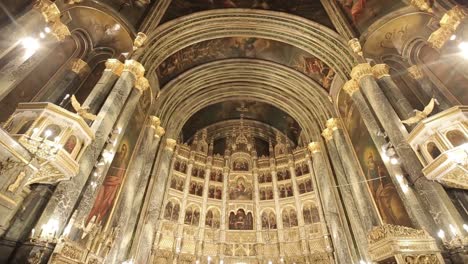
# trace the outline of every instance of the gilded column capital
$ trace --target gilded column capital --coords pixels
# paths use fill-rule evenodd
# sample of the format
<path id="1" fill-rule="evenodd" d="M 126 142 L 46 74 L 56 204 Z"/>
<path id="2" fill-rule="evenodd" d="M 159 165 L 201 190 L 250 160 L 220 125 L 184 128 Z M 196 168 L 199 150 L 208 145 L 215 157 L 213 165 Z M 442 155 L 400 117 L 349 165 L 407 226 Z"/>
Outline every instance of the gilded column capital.
<path id="1" fill-rule="evenodd" d="M 108 59 L 105 64 L 106 68 L 105 71 L 110 71 L 114 74 L 118 76 L 120 76 L 124 68 L 124 64 L 120 61 L 117 59 L 111 58 L 113 59 Z"/>
<path id="2" fill-rule="evenodd" d="M 139 91 L 143 93 L 144 91 L 148 89 L 150 85 L 148 80 L 144 77 L 140 77 L 136 80 L 135 84 L 135 88 L 139 90 Z"/>
<path id="3" fill-rule="evenodd" d="M 386 76 L 390 76 L 390 67 L 386 64 L 377 64 L 372 67 L 372 72 L 375 78 L 380 79 Z"/>
<path id="4" fill-rule="evenodd" d="M 331 118 L 327 120 L 326 123 L 327 128 L 331 130 L 332 131 L 343 128 L 341 126 L 341 122 L 340 124 L 339 118 Z"/>
<path id="5" fill-rule="evenodd" d="M 156 129 L 159 125 L 160 127 L 161 122 L 159 118 L 155 116 L 150 116 L 149 119 L 150 127 L 154 129 Z"/>
<path id="6" fill-rule="evenodd" d="M 176 140 L 169 138 L 167 139 L 166 140 L 166 144 L 165 149 L 171 151 L 171 152 L 174 151 L 175 148 L 177 144 Z"/>
<path id="7" fill-rule="evenodd" d="M 160 138 L 165 134 L 165 129 L 163 127 L 159 126 L 157 127 L 156 128 L 155 133 L 155 137 Z"/>
<path id="8" fill-rule="evenodd" d="M 360 56 L 363 56 L 362 48 L 360 42 L 358 38 L 354 38 L 348 41 L 348 43 L 349 47 L 351 48 L 353 52 Z"/>
<path id="9" fill-rule="evenodd" d="M 361 79 L 362 78 L 366 76 L 373 76 L 372 69 L 372 68 L 369 63 L 362 63 L 357 65 L 352 69 L 351 73 L 351 77 L 357 81 L 359 82 Z"/>
<path id="10" fill-rule="evenodd" d="M 413 6 L 422 11 L 430 13 L 433 13 L 432 5 L 429 0 L 411 0 L 410 3 Z"/>
<path id="11" fill-rule="evenodd" d="M 333 139 L 333 130 L 329 128 L 327 128 L 323 130 L 321 134 L 324 137 L 327 142 Z M 310 147 L 309 148 L 310 150 Z"/>
<path id="12" fill-rule="evenodd" d="M 133 50 L 137 50 L 137 49 L 141 48 L 146 41 L 147 39 L 147 35 L 142 32 L 138 32 L 133 44 Z"/>
<path id="13" fill-rule="evenodd" d="M 446 27 L 441 27 L 435 31 L 429 36 L 428 41 L 432 48 L 437 49 L 441 49 L 450 38 L 453 34 L 453 32 L 450 28 Z"/>
<path id="14" fill-rule="evenodd" d="M 56 5 L 56 4 L 51 1 L 47 0 L 38 0 L 34 3 L 33 7 L 41 13 L 45 19 L 47 23 L 54 22 L 60 19 L 60 11 Z"/>
<path id="15" fill-rule="evenodd" d="M 359 85 L 357 81 L 353 79 L 351 79 L 344 84 L 343 89 L 343 90 L 351 96 L 356 92 L 359 91 Z"/>
<path id="16" fill-rule="evenodd" d="M 129 72 L 133 74 L 136 80 L 137 80 L 141 77 L 143 77 L 145 70 L 144 66 L 138 62 L 134 60 L 126 60 L 125 63 L 123 71 L 125 71 Z"/>
<path id="17" fill-rule="evenodd" d="M 90 68 L 86 62 L 78 58 L 74 58 L 76 59 L 72 59 L 70 63 L 70 70 L 81 77 L 87 73 L 91 72 L 90 71 Z"/>
<path id="18" fill-rule="evenodd" d="M 59 19 L 54 22 L 50 22 L 51 26 L 52 33 L 58 41 L 63 41 L 66 37 L 71 36 L 71 34 L 67 26 L 64 24 L 63 24 Z"/>
<path id="19" fill-rule="evenodd" d="M 308 144 L 308 148 L 310 152 L 314 153 L 318 152 L 322 152 L 321 151 L 320 143 L 318 142 L 312 142 Z"/>
<path id="20" fill-rule="evenodd" d="M 407 71 L 412 78 L 416 80 L 419 80 L 423 78 L 424 76 L 423 72 L 422 71 L 418 65 L 413 65 L 407 69 Z"/>
<path id="21" fill-rule="evenodd" d="M 457 29 L 460 24 L 467 16 L 468 15 L 465 9 L 459 5 L 456 5 L 450 10 L 445 14 L 443 16 L 440 21 L 440 25 L 443 27 L 447 27 L 454 31 Z"/>

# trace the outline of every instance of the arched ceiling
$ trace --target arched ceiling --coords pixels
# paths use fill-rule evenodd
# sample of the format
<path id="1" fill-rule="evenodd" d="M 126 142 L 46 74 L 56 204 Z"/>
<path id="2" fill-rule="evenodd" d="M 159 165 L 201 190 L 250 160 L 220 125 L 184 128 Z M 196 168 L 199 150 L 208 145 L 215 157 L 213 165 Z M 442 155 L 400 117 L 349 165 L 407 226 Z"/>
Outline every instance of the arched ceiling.
<path id="1" fill-rule="evenodd" d="M 271 105 L 260 102 L 245 100 L 237 100 L 235 101 L 226 101 L 210 105 L 202 109 L 190 117 L 183 127 L 182 132 L 184 140 L 192 138 L 196 132 L 212 124 L 230 120 L 236 120 L 241 119 L 241 114 L 245 120 L 256 120 L 269 125 L 284 133 L 296 146 L 301 130 L 299 124 L 289 115 L 283 111 Z"/>
<path id="2" fill-rule="evenodd" d="M 228 58 L 253 58 L 266 60 L 275 62 L 299 71 L 313 79 L 328 90 L 336 73 L 330 67 L 314 56 L 300 49 L 288 44 L 277 41 L 265 39 L 248 37 L 230 37 L 203 41 L 185 48 L 172 55 L 168 58 L 158 67 L 157 72 L 158 78 L 162 86 L 175 77 L 189 69 L 205 63 Z"/>
<path id="3" fill-rule="evenodd" d="M 325 10 L 320 1 L 300 0 L 230 0 L 173 0 L 161 22 L 163 23 L 179 17 L 191 14 L 197 12 L 215 9 L 241 8 L 252 9 L 278 11 L 287 13 L 303 17 L 321 24 L 330 28 L 334 28 Z"/>

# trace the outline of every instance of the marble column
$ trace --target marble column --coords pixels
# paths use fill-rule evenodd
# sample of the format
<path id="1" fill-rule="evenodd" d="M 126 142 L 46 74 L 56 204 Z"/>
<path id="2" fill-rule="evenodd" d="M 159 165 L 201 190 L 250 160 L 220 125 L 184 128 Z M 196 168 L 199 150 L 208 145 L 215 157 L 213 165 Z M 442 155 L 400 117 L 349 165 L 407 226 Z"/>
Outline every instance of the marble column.
<path id="1" fill-rule="evenodd" d="M 352 184 L 347 176 L 345 168 L 341 159 L 339 151 L 333 139 L 333 134 L 332 130 L 327 128 L 323 131 L 322 135 L 325 139 L 328 152 L 335 173 L 337 184 L 337 189 L 344 205 L 344 209 L 348 217 L 349 224 L 352 230 L 348 231 L 353 235 L 350 236 L 357 238 L 354 243 L 358 250 L 360 259 L 367 256 L 367 236 L 368 227 L 373 225 L 370 219 L 365 219 L 364 215 L 362 215 L 359 207 L 353 194 Z M 353 243 L 350 241 L 348 236 L 349 245 Z"/>
<path id="2" fill-rule="evenodd" d="M 359 169 L 359 162 L 355 157 L 354 152 L 346 138 L 342 128 L 342 125 L 339 119 L 335 118 L 330 118 L 326 123 L 328 131 L 326 132 L 331 132 L 338 153 L 341 159 L 344 170 L 351 188 L 355 203 L 361 216 L 363 225 L 368 233 L 372 228 L 381 224 L 380 216 L 377 211 L 367 184 L 366 179 Z"/>
<path id="3" fill-rule="evenodd" d="M 407 99 L 399 89 L 395 83 L 390 75 L 390 67 L 386 64 L 377 64 L 372 67 L 373 74 L 382 90 L 397 113 L 401 120 L 405 120 L 414 115 L 413 109 L 411 105 Z"/>
<path id="4" fill-rule="evenodd" d="M 101 77 L 94 87 L 91 92 L 83 103 L 83 108 L 89 108 L 88 112 L 94 114 L 98 113 L 100 108 L 117 80 L 121 75 L 124 68 L 124 64 L 116 59 L 108 59 L 105 64 L 106 67 Z"/>
<path id="5" fill-rule="evenodd" d="M 79 172 L 74 178 L 68 181 L 63 181 L 58 184 L 52 198 L 47 205 L 41 217 L 35 226 L 39 229 L 51 219 L 57 219 L 59 223 L 57 234 L 61 234 L 67 220 L 71 215 L 73 209 L 81 194 L 81 192 L 87 181 L 96 163 L 106 142 L 123 107 L 125 102 L 134 86 L 137 79 L 143 76 L 144 70 L 143 66 L 137 62 L 132 60 L 126 61 L 124 71 L 106 100 L 91 128 L 95 133 L 95 139 L 88 147 L 81 156 Z"/>
<path id="6" fill-rule="evenodd" d="M 317 176 L 316 178 L 324 210 L 325 208 L 325 217 L 331 236 L 335 251 L 335 261 L 340 264 L 351 263 L 358 263 L 359 260 L 354 251 L 354 245 L 351 244 L 346 234 L 345 227 L 347 224 L 342 217 L 339 211 L 337 195 L 333 189 L 330 173 L 327 167 L 319 142 L 313 142 L 308 145 L 308 147 L 312 154 L 314 174 Z"/>
<path id="7" fill-rule="evenodd" d="M 436 98 L 439 104 L 438 107 L 442 111 L 447 109 L 451 107 L 452 105 L 443 94 L 440 90 L 433 86 L 432 82 L 425 76 L 423 72 L 418 65 L 413 65 L 407 69 L 408 74 L 416 81 L 417 81 L 424 94 L 425 98 L 424 102 L 429 102 L 430 98 Z"/>
<path id="8" fill-rule="evenodd" d="M 132 246 L 131 255 L 136 257 L 135 264 L 146 263 L 149 258 L 150 258 L 157 227 L 159 224 L 159 217 L 162 210 L 164 195 L 170 174 L 171 162 L 176 144 L 175 140 L 170 138 L 166 138 L 164 149 L 161 150 L 160 154 L 161 154 L 158 165 L 154 169 L 152 175 L 154 181 L 148 193 L 148 203 L 144 213 L 142 216 L 144 220 L 140 223 L 142 226 L 139 233 L 134 236 L 138 238 Z M 184 212 L 180 211 L 181 215 Z"/>
<path id="9" fill-rule="evenodd" d="M 49 102 L 54 103 L 58 105 L 62 105 L 62 101 L 68 93 L 71 96 L 81 83 L 90 73 L 90 68 L 86 62 L 78 58 L 73 58 L 67 63 L 67 68 L 62 71 L 58 76 L 55 76 L 53 80 L 46 85 L 36 97 L 35 101 L 45 102 Z"/>
<path id="10" fill-rule="evenodd" d="M 115 259 L 115 263 L 121 263 L 132 257 L 128 255 L 130 248 L 132 239 L 135 232 L 139 215 L 143 213 L 142 208 L 145 191 L 148 187 L 148 182 L 152 167 L 155 160 L 161 137 L 163 136 L 165 132 L 163 128 L 158 125 L 154 130 L 153 138 L 151 142 L 148 146 L 148 150 L 144 156 L 144 161 L 140 170 L 138 170 L 139 175 L 137 184 L 135 190 L 140 190 L 135 192 L 131 195 L 133 200 L 132 205 L 128 212 L 127 216 L 123 215 L 121 218 L 127 217 L 127 223 L 122 232 L 121 242 L 114 247 L 117 255 Z"/>
<path id="11" fill-rule="evenodd" d="M 137 194 L 142 192 L 145 188 L 144 185 L 140 187 L 141 178 L 145 176 L 144 172 L 146 164 L 150 163 L 154 158 L 155 152 L 154 145 L 154 141 L 160 142 L 156 135 L 156 130 L 160 124 L 159 118 L 152 116 L 148 118 L 148 120 L 144 135 L 139 145 L 133 161 L 127 171 L 127 177 L 121 192 L 121 198 L 119 203 L 119 207 L 116 213 L 117 219 L 112 221 L 118 224 L 118 228 L 122 231 L 117 234 L 116 241 L 106 258 L 106 263 L 121 263 L 129 257 L 127 256 L 129 243 L 133 234 L 134 224 L 134 217 L 131 222 L 132 216 L 138 215 L 141 201 L 136 201 Z"/>
<path id="12" fill-rule="evenodd" d="M 315 175 L 311 157 L 309 151 L 305 151 L 305 155 L 307 163 L 309 170 L 310 177 L 312 181 L 314 192 L 315 201 L 318 208 L 321 228 L 321 231 L 324 239 L 326 252 L 329 253 L 329 259 L 331 263 L 334 263 L 333 250 L 334 252 L 333 245 L 330 239 L 330 234 L 324 213 L 322 196 L 317 181 L 317 176 Z"/>
<path id="13" fill-rule="evenodd" d="M 367 63 L 357 65 L 352 71 L 350 76 L 357 81 L 372 108 L 395 148 L 395 150 L 404 169 L 409 175 L 409 180 L 419 194 L 423 202 L 425 209 L 430 212 L 438 226 L 433 226 L 428 229 L 434 238 L 437 234 L 437 229 L 444 229 L 446 233 L 450 233 L 449 224 L 459 229 L 463 226 L 464 222 L 458 211 L 456 209 L 442 186 L 438 183 L 427 180 L 422 172 L 422 166 L 417 156 L 406 141 L 407 133 L 403 125 L 373 77 L 370 65 Z"/>
<path id="14" fill-rule="evenodd" d="M 410 188 L 406 189 L 400 183 L 398 178 L 403 175 L 399 164 L 393 165 L 389 162 L 383 162 L 389 172 L 389 175 L 403 202 L 405 208 L 413 222 L 418 229 L 423 229 L 428 230 L 429 226 L 434 226 L 432 218 L 427 211 L 423 210 L 422 205 L 415 190 Z M 343 90 L 351 97 L 364 122 L 377 149 L 381 149 L 388 144 L 383 134 L 378 122 L 373 114 L 361 92 L 358 83 L 354 80 L 350 80 L 343 85 Z"/>

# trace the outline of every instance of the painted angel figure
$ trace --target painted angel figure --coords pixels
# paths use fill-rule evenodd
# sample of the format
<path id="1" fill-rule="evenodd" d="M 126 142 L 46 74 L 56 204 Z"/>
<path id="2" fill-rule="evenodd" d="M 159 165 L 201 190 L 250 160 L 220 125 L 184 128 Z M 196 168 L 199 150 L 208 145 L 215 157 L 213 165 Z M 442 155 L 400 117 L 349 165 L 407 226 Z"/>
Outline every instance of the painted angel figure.
<path id="1" fill-rule="evenodd" d="M 340 2 L 347 12 L 351 14 L 353 22 L 356 23 L 358 20 L 360 15 L 363 13 L 367 3 L 367 0 L 340 0 Z"/>

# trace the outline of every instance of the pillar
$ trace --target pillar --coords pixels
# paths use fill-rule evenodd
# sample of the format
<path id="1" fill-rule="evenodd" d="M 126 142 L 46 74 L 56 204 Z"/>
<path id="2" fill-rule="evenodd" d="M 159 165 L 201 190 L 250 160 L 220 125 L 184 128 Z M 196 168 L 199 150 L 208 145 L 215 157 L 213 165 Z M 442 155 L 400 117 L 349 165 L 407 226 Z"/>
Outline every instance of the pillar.
<path id="1" fill-rule="evenodd" d="M 382 90 L 397 113 L 401 120 L 405 120 L 414 115 L 413 108 L 409 102 L 404 96 L 395 83 L 390 75 L 390 67 L 386 64 L 377 64 L 372 67 L 373 74 Z"/>
<path id="2" fill-rule="evenodd" d="M 300 238 L 302 247 L 302 251 L 303 255 L 308 255 L 308 251 L 306 243 L 305 229 L 304 226 L 305 226 L 302 207 L 302 204 L 299 196 L 300 194 L 296 179 L 296 173 L 295 168 L 294 157 L 291 153 L 288 156 L 288 168 L 290 172 L 291 176 L 291 180 L 294 194 L 294 200 L 297 211 L 298 225 L 300 232 Z"/>
<path id="3" fill-rule="evenodd" d="M 142 221 L 138 224 L 142 226 L 139 232 L 135 236 L 134 244 L 132 244 L 131 255 L 136 256 L 135 263 L 146 263 L 150 257 L 155 235 L 156 235 L 156 229 L 159 223 L 159 217 L 162 209 L 165 189 L 170 175 L 171 162 L 176 144 L 175 140 L 170 138 L 166 138 L 164 147 L 160 152 L 160 156 L 158 164 L 154 169 L 152 175 L 152 181 L 148 195 L 148 203 L 144 209 L 144 213 L 142 215 Z M 181 209 L 180 213 L 183 213 Z"/>
<path id="4" fill-rule="evenodd" d="M 57 233 L 61 234 L 67 220 L 71 215 L 72 209 L 78 200 L 91 172 L 93 169 L 97 160 L 120 113 L 123 108 L 125 102 L 134 86 L 137 79 L 143 76 L 144 70 L 143 66 L 139 63 L 132 60 L 126 61 L 124 71 L 107 98 L 91 128 L 95 133 L 95 139 L 85 151 L 80 160 L 80 167 L 79 172 L 71 181 L 63 181 L 58 184 L 53 196 L 45 208 L 41 217 L 36 226 L 40 230 L 41 226 L 49 221 L 49 219 L 55 219 L 59 221 L 59 227 Z"/>
<path id="5" fill-rule="evenodd" d="M 275 207 L 276 216 L 276 220 L 278 233 L 278 241 L 280 253 L 279 251 L 280 258 L 281 257 L 285 256 L 284 247 L 283 248 L 284 238 L 284 227 L 282 219 L 282 213 L 281 208 L 279 202 L 279 198 L 280 200 L 279 194 L 277 178 L 277 174 L 276 161 L 274 158 L 270 158 L 270 172 L 272 175 L 273 195 Z"/>
<path id="6" fill-rule="evenodd" d="M 423 167 L 418 158 L 406 141 L 407 133 L 402 123 L 373 77 L 371 68 L 368 63 L 362 63 L 353 68 L 351 75 L 358 82 L 372 109 L 375 113 L 393 145 L 405 171 L 409 174 L 409 181 L 419 193 L 424 205 L 425 209 L 430 212 L 435 221 L 438 226 L 434 226 L 430 227 L 430 232 L 434 237 L 437 233 L 435 229 L 444 229 L 449 234 L 449 225 L 452 225 L 460 229 L 464 223 L 462 218 L 456 209 L 442 186 L 438 183 L 428 181 L 424 176 L 422 172 Z"/>
<path id="7" fill-rule="evenodd" d="M 325 210 L 325 218 L 330 231 L 335 251 L 335 254 L 337 263 L 350 263 L 351 259 L 353 263 L 358 263 L 358 259 L 356 255 L 352 253 L 354 246 L 349 244 L 349 241 L 345 234 L 345 226 L 347 225 L 340 216 L 336 194 L 331 183 L 330 173 L 326 165 L 321 148 L 320 143 L 316 142 L 311 142 L 308 147 L 312 154 L 314 174 L 317 176 L 316 178 L 318 186 L 318 190 L 320 191 L 322 203 Z"/>
<path id="8" fill-rule="evenodd" d="M 199 231 L 197 244 L 196 249 L 197 259 L 201 259 L 201 257 L 203 253 L 202 248 L 203 250 L 203 244 L 205 231 L 206 225 L 205 227 L 207 208 L 207 203 L 209 188 L 210 174 L 211 172 L 213 157 L 208 155 L 205 173 L 204 186 L 202 198 L 203 199 L 202 206 L 200 213 Z"/>

